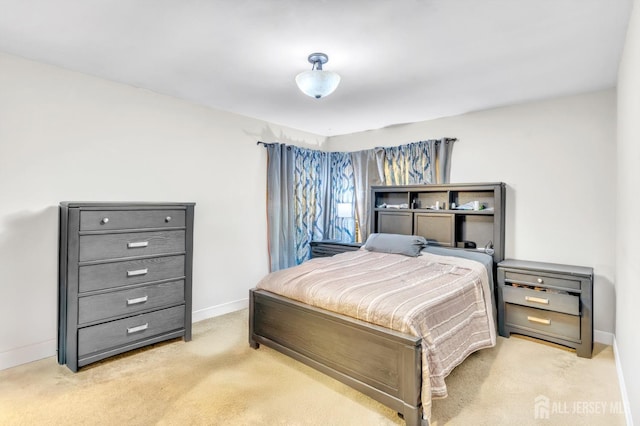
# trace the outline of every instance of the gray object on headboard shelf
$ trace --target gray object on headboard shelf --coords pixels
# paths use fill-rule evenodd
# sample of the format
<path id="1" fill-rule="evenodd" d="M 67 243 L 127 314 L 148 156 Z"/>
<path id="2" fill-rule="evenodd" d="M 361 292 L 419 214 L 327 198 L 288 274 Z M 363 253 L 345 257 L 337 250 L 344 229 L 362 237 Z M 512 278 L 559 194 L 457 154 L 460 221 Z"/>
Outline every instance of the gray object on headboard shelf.
<path id="1" fill-rule="evenodd" d="M 492 247 L 494 264 L 504 259 L 505 231 L 505 183 L 470 183 L 427 185 L 371 186 L 371 218 L 370 229 L 372 233 L 391 233 L 424 236 L 430 244 L 476 251 Z M 475 201 L 480 210 L 461 209 L 460 206 L 473 205 Z M 380 206 L 399 206 L 408 204 L 409 208 L 392 208 Z"/>

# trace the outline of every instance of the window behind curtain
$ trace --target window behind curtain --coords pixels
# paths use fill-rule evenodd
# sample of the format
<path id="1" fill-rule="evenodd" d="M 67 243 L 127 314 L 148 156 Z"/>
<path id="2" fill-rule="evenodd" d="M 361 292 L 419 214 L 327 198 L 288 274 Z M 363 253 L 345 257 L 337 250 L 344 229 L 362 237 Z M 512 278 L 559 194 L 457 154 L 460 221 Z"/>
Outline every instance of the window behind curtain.
<path id="1" fill-rule="evenodd" d="M 446 183 L 449 179 L 450 159 L 454 139 L 445 138 L 440 140 L 421 141 L 391 148 L 378 148 L 350 153 L 342 152 L 326 152 L 275 143 L 266 145 L 268 153 L 267 206 L 270 257 L 272 271 L 299 264 L 310 258 L 310 241 L 328 239 L 349 242 L 355 241 L 356 217 L 359 221 L 362 240 L 366 239 L 368 232 L 369 186 L 375 184 L 395 185 L 410 184 Z M 338 217 L 338 206 L 342 203 L 350 204 L 355 217 Z"/>

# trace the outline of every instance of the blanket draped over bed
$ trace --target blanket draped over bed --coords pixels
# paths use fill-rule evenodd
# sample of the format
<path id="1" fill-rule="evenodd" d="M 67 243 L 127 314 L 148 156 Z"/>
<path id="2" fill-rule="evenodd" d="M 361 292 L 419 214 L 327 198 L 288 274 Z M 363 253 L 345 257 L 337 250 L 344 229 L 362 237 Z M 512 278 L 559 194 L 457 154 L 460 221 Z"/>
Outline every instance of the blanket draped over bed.
<path id="1" fill-rule="evenodd" d="M 486 268 L 479 262 L 461 258 L 423 253 L 418 257 L 372 252 L 363 249 L 328 257 L 313 259 L 295 267 L 274 272 L 262 279 L 257 287 L 307 304 L 422 338 L 422 383 L 421 396 L 424 416 L 430 418 L 432 398 L 440 398 L 448 396 L 444 378 L 470 354 L 480 349 L 494 346 L 496 341 L 490 290 Z"/>

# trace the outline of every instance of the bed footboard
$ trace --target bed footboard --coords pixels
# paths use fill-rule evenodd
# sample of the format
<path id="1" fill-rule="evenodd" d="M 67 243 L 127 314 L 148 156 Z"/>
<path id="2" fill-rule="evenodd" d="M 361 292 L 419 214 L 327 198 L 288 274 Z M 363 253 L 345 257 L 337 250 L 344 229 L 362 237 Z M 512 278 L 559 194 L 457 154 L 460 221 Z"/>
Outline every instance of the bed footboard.
<path id="1" fill-rule="evenodd" d="M 307 305 L 261 290 L 252 289 L 250 293 L 249 342 L 256 349 L 262 344 L 279 351 L 332 377 L 369 396 L 403 415 L 407 425 L 423 425 L 420 397 L 421 379 L 421 338 L 398 332 Z"/>

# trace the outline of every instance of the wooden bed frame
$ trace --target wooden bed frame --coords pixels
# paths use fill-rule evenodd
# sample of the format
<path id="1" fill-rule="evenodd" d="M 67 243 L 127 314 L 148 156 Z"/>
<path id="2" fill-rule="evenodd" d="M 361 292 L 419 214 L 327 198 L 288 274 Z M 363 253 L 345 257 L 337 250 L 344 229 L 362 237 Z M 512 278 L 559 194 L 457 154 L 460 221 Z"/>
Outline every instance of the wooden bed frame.
<path id="1" fill-rule="evenodd" d="M 251 347 L 257 348 L 262 344 L 277 350 L 326 374 L 373 398 L 403 415 L 407 425 L 420 425 L 422 416 L 420 397 L 421 377 L 421 339 L 345 316 L 313 307 L 261 290 L 252 289 L 250 293 L 249 339 Z"/>
<path id="2" fill-rule="evenodd" d="M 421 400 L 421 338 L 396 331 L 308 305 L 263 290 L 251 289 L 250 293 L 249 320 L 249 345 L 257 350 L 262 343 L 346 384 L 398 412 L 409 426 L 428 425 L 428 421 L 424 419 Z M 413 186 L 405 188 L 434 188 L 439 191 L 453 189 L 493 191 L 495 212 L 493 224 L 494 240 L 494 278 L 496 265 L 504 256 L 504 206 L 505 184 L 493 184 L 472 184 Z M 372 229 L 377 232 L 377 222 L 373 220 Z"/>

